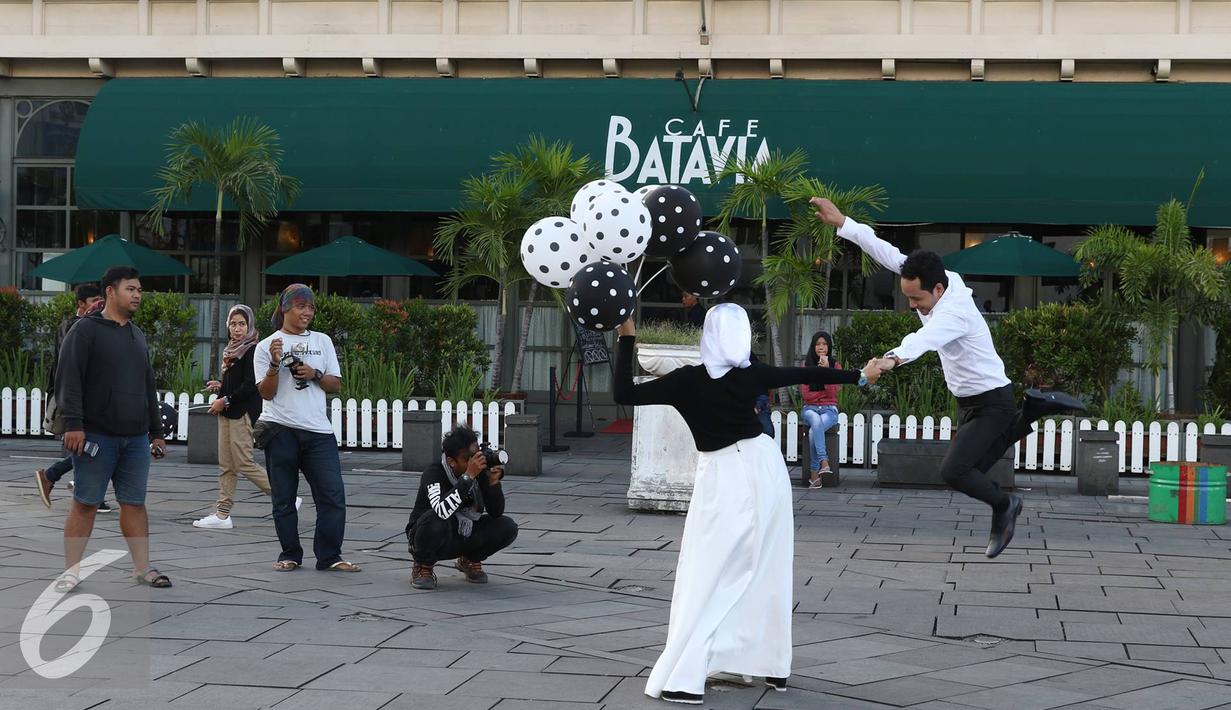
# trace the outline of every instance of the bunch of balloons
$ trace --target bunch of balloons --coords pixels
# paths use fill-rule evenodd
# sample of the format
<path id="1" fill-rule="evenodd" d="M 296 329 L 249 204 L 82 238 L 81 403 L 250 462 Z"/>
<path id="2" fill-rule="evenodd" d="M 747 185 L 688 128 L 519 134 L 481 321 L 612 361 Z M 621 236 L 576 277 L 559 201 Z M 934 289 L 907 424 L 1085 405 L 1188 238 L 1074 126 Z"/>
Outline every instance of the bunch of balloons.
<path id="1" fill-rule="evenodd" d="M 646 186 L 631 194 L 615 181 L 604 179 L 586 183 L 574 196 L 569 217 L 548 217 L 535 222 L 522 237 L 520 256 L 528 274 L 549 288 L 566 289 L 565 303 L 571 317 L 582 327 L 597 331 L 611 330 L 627 319 L 636 305 L 637 285 L 625 266 L 643 256 L 668 257 L 676 285 L 700 297 L 714 298 L 723 295 L 738 282 L 740 271 L 739 250 L 729 238 L 715 232 L 703 231 L 701 206 L 692 192 L 675 185 Z"/>

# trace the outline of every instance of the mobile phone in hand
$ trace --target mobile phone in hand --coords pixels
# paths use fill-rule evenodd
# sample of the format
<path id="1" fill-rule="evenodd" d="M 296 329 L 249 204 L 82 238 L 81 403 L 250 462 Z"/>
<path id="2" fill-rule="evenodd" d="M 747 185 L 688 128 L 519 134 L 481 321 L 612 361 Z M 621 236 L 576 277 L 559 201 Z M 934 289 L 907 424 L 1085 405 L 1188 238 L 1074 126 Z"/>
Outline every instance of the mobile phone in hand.
<path id="1" fill-rule="evenodd" d="M 99 452 L 99 445 L 95 442 L 85 441 L 82 450 L 84 456 L 93 458 Z"/>

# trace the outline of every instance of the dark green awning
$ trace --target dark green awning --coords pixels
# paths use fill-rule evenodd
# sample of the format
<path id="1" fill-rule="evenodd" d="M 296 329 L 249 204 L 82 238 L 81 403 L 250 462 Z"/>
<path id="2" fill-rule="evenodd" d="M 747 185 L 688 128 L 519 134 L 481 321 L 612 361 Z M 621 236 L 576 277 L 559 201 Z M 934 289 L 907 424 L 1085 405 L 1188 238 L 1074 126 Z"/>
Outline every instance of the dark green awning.
<path id="1" fill-rule="evenodd" d="M 255 116 L 280 130 L 286 154 L 284 169 L 304 182 L 295 211 L 450 211 L 456 206 L 461 179 L 485 169 L 492 153 L 511 149 L 532 134 L 568 140 L 606 165 L 631 189 L 641 182 L 684 182 L 711 207 L 722 189 L 706 190 L 701 178 L 725 153 L 753 155 L 764 149 L 806 149 L 815 175 L 843 185 L 880 183 L 888 189 L 889 205 L 882 221 L 1152 225 L 1156 206 L 1172 196 L 1186 198 L 1200 169 L 1207 171 L 1192 214 L 1193 226 L 1231 226 L 1231 163 L 1228 159 L 1231 84 L 1105 84 L 714 80 L 705 82 L 699 113 L 693 114 L 683 87 L 674 80 L 524 79 L 185 79 L 113 79 L 98 93 L 81 134 L 75 175 L 78 204 L 95 209 L 146 210 L 169 130 L 188 119 L 219 126 L 239 115 Z M 206 194 L 190 208 L 209 210 Z"/>

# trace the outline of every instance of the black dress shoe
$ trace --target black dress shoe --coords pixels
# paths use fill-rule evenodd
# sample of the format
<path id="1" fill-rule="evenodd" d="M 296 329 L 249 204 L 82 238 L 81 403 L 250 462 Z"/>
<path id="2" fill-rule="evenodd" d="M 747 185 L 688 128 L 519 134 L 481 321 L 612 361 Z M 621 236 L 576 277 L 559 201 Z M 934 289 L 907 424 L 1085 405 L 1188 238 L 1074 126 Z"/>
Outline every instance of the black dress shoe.
<path id="1" fill-rule="evenodd" d="M 786 677 L 777 678 L 773 677 L 766 677 L 765 680 L 767 686 L 772 688 L 777 691 L 782 692 L 786 692 L 788 678 Z"/>
<path id="2" fill-rule="evenodd" d="M 661 699 L 670 702 L 683 704 L 700 705 L 703 701 L 703 695 L 677 691 L 663 691 L 660 696 Z"/>
<path id="3" fill-rule="evenodd" d="M 989 558 L 995 558 L 1008 546 L 1014 535 L 1016 520 L 1022 510 L 1022 498 L 1015 494 L 1009 494 L 1009 505 L 1004 511 L 993 513 L 991 536 L 985 555 Z"/>
<path id="4" fill-rule="evenodd" d="M 1037 389 L 1027 389 L 1025 395 L 1025 400 L 1023 406 L 1023 412 L 1027 421 L 1033 422 L 1048 416 L 1060 415 L 1076 412 L 1084 413 L 1088 410 L 1080 400 L 1066 393 L 1058 391 L 1049 391 L 1045 392 Z"/>

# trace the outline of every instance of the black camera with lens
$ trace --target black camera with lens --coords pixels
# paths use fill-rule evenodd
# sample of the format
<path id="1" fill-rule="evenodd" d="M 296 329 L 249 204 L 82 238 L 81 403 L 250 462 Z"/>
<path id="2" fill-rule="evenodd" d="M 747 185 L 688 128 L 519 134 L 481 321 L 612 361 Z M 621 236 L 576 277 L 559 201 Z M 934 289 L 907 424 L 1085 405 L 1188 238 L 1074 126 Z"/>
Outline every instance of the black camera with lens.
<path id="1" fill-rule="evenodd" d="M 293 372 L 296 367 L 303 364 L 301 359 L 291 352 L 285 352 L 279 361 L 281 366 L 286 367 Z M 292 376 L 295 382 L 295 386 L 297 390 L 302 390 L 308 388 L 308 381 L 296 376 Z"/>
<path id="2" fill-rule="evenodd" d="M 502 449 L 494 448 L 489 443 L 485 443 L 481 446 L 480 450 L 484 455 L 488 469 L 505 466 L 509 459 L 507 451 Z"/>

